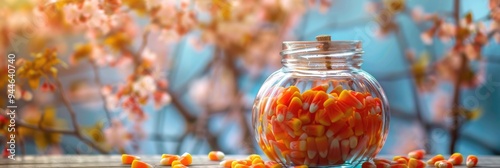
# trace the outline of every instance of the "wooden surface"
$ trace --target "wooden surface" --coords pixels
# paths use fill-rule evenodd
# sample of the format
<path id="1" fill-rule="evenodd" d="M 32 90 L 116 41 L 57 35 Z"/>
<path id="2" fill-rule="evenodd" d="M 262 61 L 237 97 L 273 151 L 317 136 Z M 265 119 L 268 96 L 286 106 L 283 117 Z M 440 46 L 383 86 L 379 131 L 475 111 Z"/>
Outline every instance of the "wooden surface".
<path id="1" fill-rule="evenodd" d="M 0 159 L 0 168 L 81 168 L 86 167 L 101 168 L 105 167 L 114 168 L 123 168 L 130 167 L 130 165 L 121 165 L 121 156 L 117 155 L 65 155 L 63 156 L 31 156 L 17 157 L 15 161 L 8 159 Z M 219 167 L 219 162 L 209 161 L 206 155 L 199 155 L 193 157 L 193 164 L 188 167 L 201 168 L 201 167 L 208 168 L 214 168 Z M 500 168 L 500 156 L 479 156 L 479 163 L 478 167 L 483 167 Z M 153 156 L 141 156 L 141 160 L 145 161 L 156 167 L 169 167 L 167 166 L 159 166 L 157 165 L 160 159 L 160 155 L 155 155 Z M 242 159 L 247 157 L 245 156 L 233 156 L 227 156 L 228 159 Z M 391 158 L 391 156 L 381 156 L 381 158 Z M 465 168 L 465 166 L 455 166 L 459 168 Z"/>

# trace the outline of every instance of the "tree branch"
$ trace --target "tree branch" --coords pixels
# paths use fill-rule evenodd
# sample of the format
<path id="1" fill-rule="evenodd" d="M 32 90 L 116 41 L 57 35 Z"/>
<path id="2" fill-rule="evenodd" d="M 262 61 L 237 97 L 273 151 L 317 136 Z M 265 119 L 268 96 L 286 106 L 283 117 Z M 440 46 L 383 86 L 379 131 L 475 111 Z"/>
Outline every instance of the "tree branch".
<path id="1" fill-rule="evenodd" d="M 450 129 L 451 138 L 450 142 L 449 151 L 450 154 L 455 152 L 456 150 L 456 144 L 460 135 L 459 134 L 459 130 L 461 126 L 459 122 L 460 112 L 461 108 L 460 107 L 460 102 L 461 92 L 460 87 L 463 79 L 463 75 L 465 71 L 465 66 L 466 66 L 468 62 L 465 54 L 461 52 L 459 55 L 460 57 L 460 66 L 457 72 L 458 76 L 454 84 L 453 96 L 452 103 L 452 121 L 453 119 L 452 125 Z M 458 0 L 454 0 L 454 18 L 457 29 L 460 29 L 460 1 Z M 456 43 L 455 46 L 458 47 L 462 47 L 463 43 L 464 42 L 460 39 L 456 39 Z"/>
<path id="2" fill-rule="evenodd" d="M 415 108 L 416 118 L 419 123 L 424 130 L 425 131 L 424 136 L 424 146 L 427 151 L 431 149 L 427 133 L 429 131 L 429 127 L 424 120 L 422 116 L 421 104 L 420 100 L 420 96 L 417 89 L 417 85 L 415 81 L 415 77 L 411 68 L 406 71 L 407 75 L 411 77 L 411 87 L 413 101 L 415 105 Z M 404 50 L 408 49 L 408 44 L 403 32 L 401 28 L 398 28 L 396 34 L 396 40 L 398 41 L 399 47 L 401 54 L 404 58 L 405 62 L 408 67 L 412 67 L 412 64 L 408 57 L 406 57 L 406 51 Z"/>
<path id="3" fill-rule="evenodd" d="M 99 69 L 95 62 L 94 61 L 90 61 L 90 63 L 92 66 L 94 74 L 94 80 L 96 84 L 98 89 L 99 89 L 99 94 L 103 102 L 103 107 L 106 117 L 108 121 L 108 124 L 111 125 L 112 123 L 111 113 L 107 107 L 107 104 L 108 102 L 104 94 L 101 93 L 100 90 L 103 87 L 99 73 Z"/>
<path id="4" fill-rule="evenodd" d="M 85 143 L 96 150 L 101 153 L 108 153 L 107 151 L 103 149 L 99 146 L 85 137 L 84 136 L 81 132 L 76 116 L 76 114 L 73 108 L 69 102 L 69 101 L 64 93 L 64 90 L 61 81 L 58 79 L 60 78 L 54 78 L 62 101 L 64 104 L 70 116 L 70 120 L 71 119 L 74 131 L 74 135 L 83 142 Z"/>
<path id="5" fill-rule="evenodd" d="M 169 88 L 169 93 L 171 94 L 172 100 L 172 105 L 174 105 L 183 118 L 188 122 L 194 122 L 196 121 L 196 117 L 195 117 L 191 114 L 187 108 L 178 98 L 179 98 L 177 94 L 171 90 Z"/>

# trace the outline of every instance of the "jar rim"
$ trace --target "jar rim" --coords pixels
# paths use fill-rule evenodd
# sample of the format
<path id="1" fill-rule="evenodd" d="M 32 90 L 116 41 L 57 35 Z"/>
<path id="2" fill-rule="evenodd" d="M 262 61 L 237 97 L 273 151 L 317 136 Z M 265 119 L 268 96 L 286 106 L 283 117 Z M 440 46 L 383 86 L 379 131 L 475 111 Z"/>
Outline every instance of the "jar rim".
<path id="1" fill-rule="evenodd" d="M 353 40 L 349 41 L 347 40 L 345 41 L 284 41 L 282 44 L 282 50 L 280 53 L 282 56 L 291 54 L 306 53 L 320 53 L 324 54 L 329 53 L 359 53 L 359 54 L 363 53 L 362 46 L 362 42 L 359 40 Z"/>

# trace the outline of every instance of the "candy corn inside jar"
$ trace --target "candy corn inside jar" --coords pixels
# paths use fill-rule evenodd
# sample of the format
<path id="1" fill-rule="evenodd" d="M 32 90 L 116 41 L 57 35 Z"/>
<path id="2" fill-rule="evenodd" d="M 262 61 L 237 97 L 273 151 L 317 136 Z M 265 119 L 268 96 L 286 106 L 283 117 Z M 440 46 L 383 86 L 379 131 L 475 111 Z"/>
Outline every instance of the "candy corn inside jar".
<path id="1" fill-rule="evenodd" d="M 379 83 L 369 74 L 361 69 L 363 49 L 360 41 L 331 41 L 329 36 L 316 36 L 317 41 L 285 41 L 281 52 L 282 60 L 282 68 L 272 74 L 264 83 L 260 89 L 254 103 L 252 115 L 252 123 L 255 130 L 256 139 L 261 149 L 269 158 L 286 166 L 302 165 L 324 167 L 353 167 L 376 156 L 384 144 L 387 136 L 389 121 L 389 107 L 384 93 Z"/>

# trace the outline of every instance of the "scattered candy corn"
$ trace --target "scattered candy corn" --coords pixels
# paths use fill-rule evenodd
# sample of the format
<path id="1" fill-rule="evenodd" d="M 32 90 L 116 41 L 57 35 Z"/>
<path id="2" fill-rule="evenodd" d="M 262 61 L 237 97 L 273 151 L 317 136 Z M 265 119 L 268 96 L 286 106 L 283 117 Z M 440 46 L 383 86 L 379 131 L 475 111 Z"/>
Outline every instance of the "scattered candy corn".
<path id="1" fill-rule="evenodd" d="M 473 155 L 469 155 L 467 158 L 466 162 L 466 166 L 470 168 L 471 167 L 475 167 L 477 165 L 478 161 L 478 160 L 477 156 Z"/>
<path id="2" fill-rule="evenodd" d="M 184 153 L 179 159 L 180 163 L 181 163 L 186 166 L 190 165 L 192 162 L 192 158 L 191 154 L 187 153 Z"/>
<path id="3" fill-rule="evenodd" d="M 223 152 L 219 151 L 213 151 L 209 152 L 208 156 L 209 160 L 214 161 L 219 161 L 224 159 L 225 154 Z"/>
<path id="4" fill-rule="evenodd" d="M 174 160 L 171 165 L 171 166 L 182 165 L 183 165 L 180 160 Z"/>
<path id="5" fill-rule="evenodd" d="M 225 168 L 231 168 L 232 162 L 236 160 L 229 159 L 231 160 L 225 160 L 221 162 L 220 161 L 220 166 L 224 167 Z"/>
<path id="6" fill-rule="evenodd" d="M 426 166 L 425 162 L 424 162 L 421 160 L 416 159 L 414 158 L 410 158 L 408 162 L 408 168 L 424 168 Z"/>
<path id="7" fill-rule="evenodd" d="M 133 160 L 132 165 L 131 163 L 131 168 L 151 168 L 153 167 L 149 164 L 145 162 L 138 160 Z"/>
<path id="8" fill-rule="evenodd" d="M 463 156 L 459 153 L 455 153 L 446 161 L 443 156 L 439 154 L 432 157 L 426 162 L 420 159 L 416 159 L 414 155 L 409 158 L 402 156 L 394 156 L 392 163 L 390 160 L 379 158 L 374 158 L 372 162 L 364 162 L 361 165 L 362 168 L 425 168 L 426 165 L 433 166 L 437 168 L 453 168 L 454 164 L 461 164 L 463 161 Z M 228 159 L 220 162 L 220 166 L 224 168 L 282 168 L 283 166 L 279 163 L 275 161 L 264 161 L 260 155 L 252 154 L 245 159 L 239 160 Z M 285 156 L 293 156 L 293 158 L 303 158 L 307 164 L 302 165 L 296 164 L 297 160 L 291 160 L 295 166 L 289 166 L 292 168 L 306 168 L 309 166 L 317 166 L 317 164 L 327 165 L 337 164 L 329 162 L 328 157 L 322 159 L 320 152 L 316 153 L 311 159 L 305 152 L 307 151 L 286 151 L 281 153 Z M 181 156 L 169 154 L 163 154 L 159 165 L 170 166 L 173 168 L 187 168 L 192 163 L 193 159 L 189 153 L 185 153 Z M 151 168 L 153 166 L 143 161 L 139 160 L 139 157 L 126 154 L 122 154 L 122 164 L 131 164 L 131 168 Z M 468 155 L 466 162 L 466 166 L 470 168 L 476 166 L 478 162 L 477 156 L 473 155 Z M 222 158 L 217 156 L 218 151 L 213 151 L 209 153 L 209 160 Z M 322 140 L 318 141 L 314 138 L 309 142 L 314 142 L 317 148 L 322 148 L 317 146 L 318 142 L 322 145 Z M 341 145 L 335 145 L 338 151 Z M 339 144 L 338 140 L 332 142 Z M 281 147 L 275 146 L 278 148 L 287 148 L 285 147 Z"/>
<path id="9" fill-rule="evenodd" d="M 425 150 L 421 149 L 413 151 L 412 151 L 408 153 L 408 157 L 411 158 L 419 159 L 423 159 L 423 157 L 424 157 L 426 153 Z"/>
<path id="10" fill-rule="evenodd" d="M 433 165 L 437 168 L 453 168 L 453 164 L 450 162 L 446 160 L 440 160 L 442 161 L 438 161 Z"/>
<path id="11" fill-rule="evenodd" d="M 427 163 L 428 165 L 432 166 L 438 161 L 445 160 L 444 156 L 440 154 L 437 155 L 428 160 Z"/>
<path id="12" fill-rule="evenodd" d="M 403 158 L 400 158 L 396 160 L 395 159 L 394 163 L 401 164 L 406 164 L 404 165 L 408 164 L 408 161 L 407 160 Z"/>
<path id="13" fill-rule="evenodd" d="M 394 156 L 393 159 L 393 161 L 397 161 L 399 159 L 403 159 L 407 161 L 408 163 L 409 159 L 410 158 L 403 156 Z"/>
<path id="14" fill-rule="evenodd" d="M 121 159 L 123 164 L 133 164 L 131 163 L 135 160 L 139 160 L 140 158 L 136 156 L 126 154 L 122 154 L 122 155 Z"/>
<path id="15" fill-rule="evenodd" d="M 448 160 L 448 161 L 454 165 L 461 165 L 464 159 L 463 158 L 462 154 L 458 153 L 453 153 L 455 154 L 452 154 Z"/>

